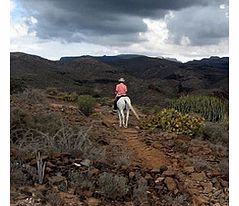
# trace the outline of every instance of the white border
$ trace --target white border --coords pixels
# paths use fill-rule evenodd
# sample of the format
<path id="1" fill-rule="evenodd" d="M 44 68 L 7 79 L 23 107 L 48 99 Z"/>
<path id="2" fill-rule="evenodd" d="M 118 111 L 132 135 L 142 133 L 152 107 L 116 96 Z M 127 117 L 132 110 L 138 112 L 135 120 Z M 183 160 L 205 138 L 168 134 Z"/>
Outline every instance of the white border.
<path id="1" fill-rule="evenodd" d="M 238 182 L 239 168 L 238 170 L 239 163 L 238 158 L 239 160 L 239 146 L 238 142 L 239 138 L 238 134 L 239 124 L 239 90 L 238 92 L 239 86 L 238 84 L 239 80 L 239 38 L 238 23 L 239 15 L 238 9 L 239 7 L 238 0 L 231 0 L 229 3 L 229 17 L 230 21 L 229 38 L 229 52 L 230 56 L 229 77 L 229 118 L 230 116 L 229 123 L 229 164 L 229 200 L 230 206 L 238 205 L 239 199 L 238 188 L 239 184 Z"/>
<path id="2" fill-rule="evenodd" d="M 10 30 L 10 1 L 3 0 L 5 1 L 0 1 L 0 23 L 1 27 L 0 44 L 1 49 L 0 58 L 1 61 L 0 66 L 0 71 L 1 71 L 0 75 L 1 91 L 0 96 L 1 94 L 0 117 L 0 134 L 1 142 L 0 146 L 1 158 L 0 181 L 1 185 L 0 198 L 0 204 L 5 206 L 10 205 L 10 53 L 9 55 L 10 49 L 10 34 L 9 36 Z"/>

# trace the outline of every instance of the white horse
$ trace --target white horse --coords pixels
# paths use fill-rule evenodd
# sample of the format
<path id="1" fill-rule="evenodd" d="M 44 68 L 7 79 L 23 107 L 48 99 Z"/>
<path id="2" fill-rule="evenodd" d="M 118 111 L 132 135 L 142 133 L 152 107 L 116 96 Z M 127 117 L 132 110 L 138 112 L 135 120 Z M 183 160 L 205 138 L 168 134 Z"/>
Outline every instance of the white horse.
<path id="1" fill-rule="evenodd" d="M 138 120 L 139 120 L 139 117 L 135 111 L 131 104 L 131 101 L 129 97 L 125 96 L 126 97 L 121 97 L 117 102 L 117 110 L 119 118 L 119 126 L 122 127 L 122 124 L 124 128 L 127 128 L 128 124 L 129 116 L 129 110 L 133 110 L 132 111 Z M 126 119 L 125 117 L 124 110 L 126 110 Z"/>

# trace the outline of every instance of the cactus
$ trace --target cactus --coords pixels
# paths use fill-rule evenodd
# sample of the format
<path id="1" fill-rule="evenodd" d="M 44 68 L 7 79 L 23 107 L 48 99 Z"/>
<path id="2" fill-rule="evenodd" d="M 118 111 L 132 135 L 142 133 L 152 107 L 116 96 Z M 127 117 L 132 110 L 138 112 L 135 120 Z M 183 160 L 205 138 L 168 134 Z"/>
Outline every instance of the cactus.
<path id="1" fill-rule="evenodd" d="M 169 108 L 173 108 L 183 113 L 194 113 L 198 114 L 202 116 L 207 120 L 213 122 L 222 121 L 226 113 L 226 107 L 224 102 L 220 99 L 216 97 L 210 96 L 203 96 L 197 95 L 199 96 L 183 96 L 170 102 L 169 107 Z"/>

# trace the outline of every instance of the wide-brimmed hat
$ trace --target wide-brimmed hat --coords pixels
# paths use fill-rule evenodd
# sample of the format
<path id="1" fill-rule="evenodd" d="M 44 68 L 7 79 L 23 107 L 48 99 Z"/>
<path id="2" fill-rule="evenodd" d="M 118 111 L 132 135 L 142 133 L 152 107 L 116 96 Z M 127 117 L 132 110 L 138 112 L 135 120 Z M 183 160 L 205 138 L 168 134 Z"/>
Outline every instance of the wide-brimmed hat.
<path id="1" fill-rule="evenodd" d="M 125 82 L 124 78 L 121 78 L 117 81 L 121 82 Z"/>

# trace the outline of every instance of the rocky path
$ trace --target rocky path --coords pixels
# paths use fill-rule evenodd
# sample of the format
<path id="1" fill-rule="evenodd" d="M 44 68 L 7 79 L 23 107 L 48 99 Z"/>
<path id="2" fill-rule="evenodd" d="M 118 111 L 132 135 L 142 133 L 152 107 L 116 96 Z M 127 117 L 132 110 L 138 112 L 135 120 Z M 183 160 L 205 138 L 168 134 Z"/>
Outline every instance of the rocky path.
<path id="1" fill-rule="evenodd" d="M 121 145 L 126 147 L 133 153 L 136 160 L 137 161 L 144 167 L 149 169 L 158 168 L 163 165 L 167 165 L 166 157 L 164 153 L 161 151 L 152 147 L 148 146 L 143 142 L 140 140 L 139 135 L 139 130 L 135 128 L 135 126 L 130 125 L 129 128 L 119 128 L 118 126 L 118 122 L 117 115 L 108 114 L 108 115 L 103 116 L 103 121 L 108 123 L 108 124 L 113 126 L 114 125 L 116 129 L 119 133 L 117 140 L 121 142 Z M 131 116 L 130 119 L 132 120 L 134 117 Z"/>
<path id="2" fill-rule="evenodd" d="M 168 135 L 161 133 L 148 133 L 139 129 L 137 119 L 131 115 L 128 128 L 119 128 L 117 114 L 111 114 L 109 106 L 98 105 L 93 116 L 87 117 L 80 114 L 77 107 L 72 104 L 68 104 L 57 101 L 51 101 L 47 106 L 39 105 L 24 105 L 26 104 L 14 105 L 33 113 L 50 112 L 55 112 L 59 114 L 66 120 L 72 124 L 87 125 L 92 131 L 93 137 L 96 137 L 95 141 L 99 142 L 102 147 L 106 146 L 112 156 L 106 156 L 112 159 L 121 155 L 125 150 L 125 156 L 122 155 L 123 161 L 127 161 L 128 156 L 130 159 L 130 166 L 121 168 L 120 172 L 129 175 L 129 179 L 135 177 L 136 173 L 140 172 L 142 179 L 147 182 L 149 189 L 150 202 L 155 201 L 152 205 L 169 205 L 168 202 L 173 203 L 170 205 L 184 205 L 187 201 L 188 205 L 197 206 L 214 206 L 228 206 L 228 180 L 221 174 L 217 164 L 227 154 L 223 154 L 223 150 L 219 148 L 216 153 L 210 145 L 204 141 L 198 140 L 194 140 L 188 137 Z M 55 171 L 57 167 L 62 172 L 79 167 L 72 164 L 76 161 L 62 154 L 57 157 L 48 157 L 47 174 L 47 178 L 50 182 L 58 175 Z M 113 169 L 115 173 L 120 168 L 101 163 L 93 164 L 93 169 L 88 166 L 78 168 L 82 172 L 88 174 L 92 172 L 98 174 L 91 178 L 95 179 L 101 173 L 101 169 L 97 169 L 97 164 L 103 167 Z M 67 202 L 67 197 L 80 198 L 68 191 L 63 193 L 68 196 L 66 197 L 58 191 L 54 193 L 58 195 Z M 62 173 L 60 177 L 64 180 L 71 182 L 69 178 Z M 89 194 L 85 201 L 91 201 L 93 196 Z M 29 197 L 26 201 L 33 201 Z M 75 202 L 83 201 L 77 199 Z M 30 167 L 33 167 L 30 160 Z M 95 200 L 99 201 L 98 196 Z M 18 190 L 14 193 L 18 194 Z"/>
<path id="3" fill-rule="evenodd" d="M 187 144 L 192 146 L 188 150 L 188 154 L 185 156 L 195 156 L 198 152 L 202 158 L 204 154 L 212 153 L 208 146 L 196 141 L 197 140 L 190 142 L 189 138 L 169 136 L 171 137 L 156 137 L 161 140 L 161 143 L 157 142 L 157 147 L 147 144 L 143 141 L 141 132 L 137 127 L 137 122 L 132 120 L 135 118 L 131 116 L 129 122 L 131 123 L 129 128 L 119 128 L 117 115 L 107 114 L 109 115 L 103 115 L 103 121 L 107 122 L 110 126 L 114 126 L 118 133 L 117 140 L 121 146 L 126 147 L 133 153 L 136 160 L 141 164 L 143 168 L 158 171 L 162 165 L 167 168 L 167 171 L 163 172 L 159 179 L 163 179 L 167 186 L 168 190 L 176 193 L 180 190 L 187 192 L 192 197 L 192 206 L 211 205 L 223 205 L 227 206 L 228 191 L 227 190 L 227 182 L 218 177 L 219 178 L 212 178 L 213 175 L 218 175 L 216 171 L 199 170 L 190 164 L 186 163 L 181 154 L 174 151 L 167 146 L 167 144 L 174 142 L 179 145 Z M 200 144 L 200 151 L 196 152 L 193 152 L 196 144 Z"/>

